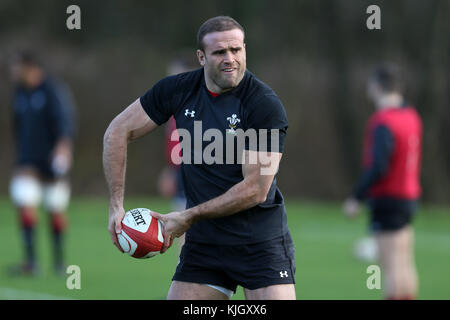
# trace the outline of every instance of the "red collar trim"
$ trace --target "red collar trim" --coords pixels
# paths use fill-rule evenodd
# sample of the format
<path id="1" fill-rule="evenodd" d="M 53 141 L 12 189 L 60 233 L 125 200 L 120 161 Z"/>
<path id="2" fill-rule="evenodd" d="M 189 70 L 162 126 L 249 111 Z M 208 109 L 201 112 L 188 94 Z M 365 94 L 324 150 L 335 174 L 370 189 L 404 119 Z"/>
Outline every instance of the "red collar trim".
<path id="1" fill-rule="evenodd" d="M 220 95 L 220 94 L 213 92 L 208 89 L 207 89 L 210 95 L 215 98 L 216 97 Z"/>

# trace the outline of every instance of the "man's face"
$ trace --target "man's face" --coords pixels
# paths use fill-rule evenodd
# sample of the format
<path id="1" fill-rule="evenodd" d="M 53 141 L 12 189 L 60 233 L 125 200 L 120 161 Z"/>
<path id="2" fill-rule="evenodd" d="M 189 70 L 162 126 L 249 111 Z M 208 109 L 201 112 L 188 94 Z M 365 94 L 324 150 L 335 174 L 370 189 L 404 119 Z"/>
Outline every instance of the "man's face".
<path id="1" fill-rule="evenodd" d="M 41 71 L 40 67 L 36 66 L 30 65 L 25 64 L 18 61 L 16 61 L 11 64 L 10 68 L 10 72 L 12 81 L 18 83 L 27 87 L 34 87 L 38 84 L 40 77 Z"/>
<path id="2" fill-rule="evenodd" d="M 209 89 L 217 93 L 221 93 L 230 90 L 238 85 L 243 78 L 246 68 L 246 55 L 244 39 L 244 35 L 242 31 L 238 29 L 233 29 L 228 31 L 208 33 L 203 38 L 204 51 L 198 49 L 197 54 L 200 64 L 204 67 L 206 80 Z"/>

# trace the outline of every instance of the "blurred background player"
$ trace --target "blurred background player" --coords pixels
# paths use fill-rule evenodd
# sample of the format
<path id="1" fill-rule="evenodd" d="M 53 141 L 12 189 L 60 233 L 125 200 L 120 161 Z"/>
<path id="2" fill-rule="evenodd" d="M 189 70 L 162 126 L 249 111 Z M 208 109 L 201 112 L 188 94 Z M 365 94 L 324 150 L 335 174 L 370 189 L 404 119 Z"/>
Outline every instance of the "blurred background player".
<path id="1" fill-rule="evenodd" d="M 13 266 L 9 272 L 15 275 L 33 275 L 38 271 L 36 262 L 35 243 L 35 228 L 38 216 L 37 211 L 41 201 L 49 215 L 49 220 L 52 232 L 54 264 L 55 272 L 60 273 L 65 272 L 63 262 L 63 234 L 67 225 L 67 221 L 65 212 L 69 202 L 70 194 L 70 188 L 67 176 L 72 164 L 72 145 L 74 130 L 72 100 L 68 89 L 48 76 L 43 67 L 34 54 L 29 52 L 21 52 L 11 60 L 11 71 L 12 79 L 16 85 L 12 104 L 13 126 L 16 149 L 15 164 L 10 185 L 10 196 L 17 209 L 22 232 L 25 257 L 24 262 L 17 266 Z"/>
<path id="2" fill-rule="evenodd" d="M 173 198 L 171 203 L 173 211 L 181 211 L 186 209 L 186 201 L 180 167 L 181 160 L 180 153 L 179 138 L 176 129 L 176 122 L 174 117 L 172 116 L 168 121 L 165 128 L 166 164 L 159 177 L 158 182 L 158 190 L 161 195 L 168 198 Z M 195 60 L 195 56 L 192 52 L 192 50 L 182 50 L 181 53 L 172 60 L 168 67 L 168 75 L 174 75 L 189 71 L 196 69 L 198 65 Z M 180 247 L 184 244 L 184 235 L 177 239 Z"/>
<path id="3" fill-rule="evenodd" d="M 421 192 L 420 179 L 421 150 L 422 138 L 422 122 L 418 114 L 413 107 L 405 103 L 402 93 L 402 83 L 398 67 L 394 65 L 384 65 L 377 68 L 368 82 L 368 96 L 375 103 L 376 111 L 368 121 L 364 140 L 363 159 L 364 171 L 352 195 L 344 204 L 344 211 L 348 216 L 353 217 L 359 212 L 359 202 L 368 197 L 371 215 L 370 226 L 377 243 L 382 274 L 384 275 L 384 291 L 386 299 L 413 299 L 417 297 L 418 281 L 414 258 L 414 234 L 411 224 Z"/>

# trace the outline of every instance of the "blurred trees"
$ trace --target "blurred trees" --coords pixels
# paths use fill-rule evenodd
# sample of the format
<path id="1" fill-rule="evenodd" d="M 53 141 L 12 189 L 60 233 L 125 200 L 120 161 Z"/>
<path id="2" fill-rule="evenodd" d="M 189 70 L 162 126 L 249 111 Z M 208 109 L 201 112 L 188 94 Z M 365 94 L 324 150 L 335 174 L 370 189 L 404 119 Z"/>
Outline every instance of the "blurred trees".
<path id="1" fill-rule="evenodd" d="M 51 72 L 66 81 L 72 88 L 78 107 L 78 134 L 73 182 L 75 192 L 83 194 L 106 194 L 101 162 L 103 132 L 114 116 L 166 74 L 166 65 L 179 50 L 191 49 L 195 60 L 195 40 L 197 29 L 207 18 L 222 14 L 231 15 L 246 28 L 247 67 L 277 92 L 286 107 L 290 124 L 285 153 L 278 179 L 282 191 L 289 195 L 319 199 L 339 199 L 347 195 L 360 172 L 360 159 L 363 128 L 373 109 L 366 98 L 365 79 L 376 64 L 383 61 L 392 61 L 401 65 L 407 77 L 406 97 L 423 116 L 425 132 L 423 170 L 424 200 L 448 202 L 450 186 L 450 136 L 446 130 L 450 126 L 449 95 L 449 78 L 450 0 L 377 0 L 296 0 L 286 1 L 264 0 L 230 1 L 76 1 L 81 9 L 81 31 L 71 31 L 66 28 L 66 7 L 74 2 L 50 0 L 46 2 L 2 0 L 0 4 L 0 60 L 1 66 L 0 107 L 1 177 L 0 191 L 7 191 L 13 152 L 10 118 L 10 102 L 12 86 L 8 79 L 7 56 L 19 48 L 32 48 L 38 52 Z M 126 192 L 136 194 L 156 193 L 156 177 L 163 165 L 163 129 L 130 145 Z M 372 3 L 381 7 L 382 30 L 366 29 L 366 9 Z"/>

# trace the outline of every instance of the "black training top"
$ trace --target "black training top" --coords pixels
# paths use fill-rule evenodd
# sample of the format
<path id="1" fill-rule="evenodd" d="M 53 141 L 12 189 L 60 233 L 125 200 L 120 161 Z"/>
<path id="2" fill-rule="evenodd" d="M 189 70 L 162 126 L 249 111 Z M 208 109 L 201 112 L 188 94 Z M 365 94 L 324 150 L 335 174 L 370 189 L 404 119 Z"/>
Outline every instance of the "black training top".
<path id="1" fill-rule="evenodd" d="M 51 155 L 56 143 L 59 138 L 66 137 L 72 138 L 74 133 L 73 112 L 73 106 L 69 91 L 63 84 L 47 78 L 37 87 L 32 89 L 19 86 L 16 88 L 13 100 L 13 125 L 17 151 L 16 160 L 17 164 L 29 164 L 47 166 L 51 161 Z"/>
<path id="2" fill-rule="evenodd" d="M 368 191 L 386 172 L 389 166 L 390 157 L 392 153 L 394 144 L 394 139 L 390 130 L 384 125 L 378 125 L 375 129 L 373 135 L 373 162 L 370 168 L 365 169 L 353 193 L 355 198 L 360 201 L 364 200 L 368 195 Z"/>
<path id="3" fill-rule="evenodd" d="M 203 68 L 197 70 L 167 77 L 161 80 L 139 99 L 147 115 L 157 124 L 161 125 L 174 115 L 176 122 L 182 150 L 182 162 L 181 167 L 188 209 L 223 194 L 233 186 L 243 180 L 242 163 L 237 161 L 242 153 L 242 149 L 278 152 L 283 152 L 285 138 L 288 122 L 283 105 L 272 89 L 247 70 L 239 86 L 214 98 L 209 92 L 205 83 Z M 283 197 L 274 179 L 264 203 L 238 213 L 226 217 L 203 220 L 196 223 L 189 229 L 186 236 L 189 241 L 231 245 L 254 243 L 271 239 L 283 235 L 288 231 Z M 232 148 L 226 147 L 225 141 L 236 141 L 239 129 L 248 132 L 253 130 L 267 129 L 267 140 L 263 136 L 255 144 L 246 140 L 241 149 L 237 148 L 238 143 Z"/>

